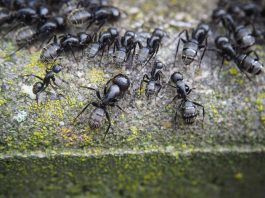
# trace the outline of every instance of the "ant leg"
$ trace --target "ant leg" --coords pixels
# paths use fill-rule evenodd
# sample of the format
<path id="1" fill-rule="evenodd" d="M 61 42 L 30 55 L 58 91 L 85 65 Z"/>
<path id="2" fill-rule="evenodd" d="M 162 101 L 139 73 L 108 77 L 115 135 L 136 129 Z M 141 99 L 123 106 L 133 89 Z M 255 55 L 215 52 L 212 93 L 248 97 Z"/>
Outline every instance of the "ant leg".
<path id="1" fill-rule="evenodd" d="M 201 57 L 199 63 L 199 68 L 201 65 L 201 63 L 206 51 L 207 45 L 208 45 L 207 38 L 206 38 L 205 42 L 205 46 L 203 47 L 204 49 Z"/>
<path id="2" fill-rule="evenodd" d="M 108 123 L 108 127 L 105 133 L 103 139 L 103 143 L 105 140 L 106 136 L 108 133 L 111 126 L 111 120 L 108 112 L 106 112 L 108 111 L 104 109 L 105 114 L 107 118 L 109 125 Z"/>
<path id="3" fill-rule="evenodd" d="M 252 50 L 246 53 L 248 54 L 245 55 L 249 55 L 253 53 L 255 56 L 257 61 L 259 61 L 259 57 L 257 53 L 255 53 L 257 52 Z"/>
<path id="4" fill-rule="evenodd" d="M 130 66 L 133 65 L 133 61 L 136 53 L 136 45 L 133 49 L 133 51 L 129 64 Z M 131 54 L 131 52 L 129 52 L 126 59 L 126 63 L 129 59 Z"/>
<path id="5" fill-rule="evenodd" d="M 92 104 L 90 103 L 88 103 L 76 117 L 75 116 L 74 123 L 80 115 Z"/>
<path id="6" fill-rule="evenodd" d="M 39 103 L 39 94 L 37 92 L 36 97 L 36 101 L 38 105 Z"/>
<path id="7" fill-rule="evenodd" d="M 53 84 L 58 87 L 60 86 L 56 83 L 56 80 L 54 76 L 52 79 Z"/>
<path id="8" fill-rule="evenodd" d="M 80 86 L 80 88 L 85 88 L 96 92 L 97 97 L 101 100 L 101 96 L 99 91 L 96 89 L 89 87 L 84 86 Z"/>
<path id="9" fill-rule="evenodd" d="M 156 53 L 154 51 L 150 56 L 148 60 L 147 60 L 143 66 L 145 67 L 150 61 L 154 56 Z"/>
<path id="10" fill-rule="evenodd" d="M 156 83 L 156 86 L 158 86 L 157 97 L 160 92 L 162 88 L 162 85 L 158 83 Z"/>
<path id="11" fill-rule="evenodd" d="M 174 58 L 174 67 L 176 67 L 176 60 L 178 53 L 180 42 L 180 41 L 185 42 L 180 38 L 178 41 L 177 47 L 176 48 L 176 52 Z"/>
<path id="12" fill-rule="evenodd" d="M 205 112 L 204 106 L 196 102 L 194 102 L 192 103 L 203 108 L 203 117 L 202 128 L 204 128 L 204 124 Z"/>
<path id="13" fill-rule="evenodd" d="M 218 72 L 218 76 L 220 76 L 221 71 L 223 67 L 225 59 L 226 58 L 222 57 L 222 62 L 220 68 Z"/>
<path id="14" fill-rule="evenodd" d="M 128 113 L 117 104 L 113 105 L 118 108 L 120 110 L 127 114 Z"/>
<path id="15" fill-rule="evenodd" d="M 166 106 L 170 105 L 171 104 L 178 98 L 179 98 L 179 95 L 178 94 L 175 96 L 174 97 Z"/>
<path id="16" fill-rule="evenodd" d="M 15 54 L 22 49 L 28 45 L 26 44 L 20 47 L 16 50 L 10 54 L 2 58 L 5 59 L 7 58 L 10 57 Z"/>
<path id="17" fill-rule="evenodd" d="M 96 20 L 92 20 L 88 25 L 86 28 L 86 32 L 88 30 L 95 21 Z"/>
<path id="18" fill-rule="evenodd" d="M 79 65 L 77 59 L 71 46 L 70 45 L 70 50 L 74 58 L 77 65 Z"/>
<path id="19" fill-rule="evenodd" d="M 104 46 L 102 50 L 101 58 L 100 59 L 99 65 L 101 68 L 101 65 L 103 57 L 105 51 L 105 47 L 107 46 Z"/>
<path id="20" fill-rule="evenodd" d="M 105 20 L 99 24 L 97 31 L 99 31 L 106 22 Z"/>

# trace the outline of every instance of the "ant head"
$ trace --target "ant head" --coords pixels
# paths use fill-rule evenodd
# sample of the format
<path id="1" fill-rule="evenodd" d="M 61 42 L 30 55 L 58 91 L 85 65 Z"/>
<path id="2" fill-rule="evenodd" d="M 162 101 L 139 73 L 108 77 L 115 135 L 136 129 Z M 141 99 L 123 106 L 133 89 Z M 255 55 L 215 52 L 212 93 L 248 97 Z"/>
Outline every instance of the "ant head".
<path id="1" fill-rule="evenodd" d="M 121 90 L 121 91 L 125 91 L 128 90 L 129 86 L 130 86 L 130 82 L 129 78 L 125 75 L 121 74 L 116 75 L 113 79 L 113 84 L 114 84 L 118 85 Z"/>
<path id="2" fill-rule="evenodd" d="M 55 23 L 56 22 L 59 27 L 64 27 L 66 23 L 65 18 L 62 16 L 57 16 L 55 17 L 54 18 Z"/>
<path id="3" fill-rule="evenodd" d="M 59 64 L 55 64 L 54 66 L 53 64 L 52 70 L 54 73 L 58 73 L 62 70 L 62 66 Z"/>
<path id="4" fill-rule="evenodd" d="M 212 19 L 215 21 L 219 21 L 221 17 L 225 15 L 226 13 L 227 12 L 223 9 L 218 8 L 214 10 L 212 15 Z"/>
<path id="5" fill-rule="evenodd" d="M 78 36 L 80 44 L 88 44 L 91 40 L 92 42 L 92 36 L 84 32 L 80 32 L 79 34 L 78 32 Z"/>
<path id="6" fill-rule="evenodd" d="M 173 83 L 175 83 L 179 81 L 182 81 L 183 79 L 183 75 L 179 72 L 175 72 L 171 75 L 171 79 Z"/>
<path id="7" fill-rule="evenodd" d="M 219 36 L 215 39 L 215 43 L 217 47 L 218 47 L 224 43 L 229 43 L 230 42 L 229 38 L 228 38 L 224 36 Z"/>
<path id="8" fill-rule="evenodd" d="M 210 31 L 210 26 L 208 24 L 204 23 L 200 23 L 198 26 L 198 28 L 204 29 L 207 33 L 208 32 Z"/>
<path id="9" fill-rule="evenodd" d="M 134 37 L 135 37 L 135 32 L 131 31 L 126 31 L 125 34 L 125 36 Z"/>
<path id="10" fill-rule="evenodd" d="M 49 9 L 48 8 L 44 6 L 40 6 L 38 9 L 38 14 L 39 14 L 41 18 L 47 18 L 49 14 Z"/>
<path id="11" fill-rule="evenodd" d="M 161 38 L 164 38 L 162 37 L 167 36 L 166 32 L 159 28 L 155 28 L 155 29 L 152 34 L 152 35 L 157 36 Z"/>
<path id="12" fill-rule="evenodd" d="M 112 27 L 108 29 L 108 31 L 111 35 L 113 37 L 117 37 L 119 34 L 118 30 L 116 29 L 118 28 L 114 28 Z"/>
<path id="13" fill-rule="evenodd" d="M 160 69 L 161 69 L 165 66 L 164 65 L 160 60 L 156 60 L 154 64 L 155 64 L 155 68 Z"/>
<path id="14" fill-rule="evenodd" d="M 43 89 L 44 85 L 42 82 L 37 82 L 33 85 L 33 89 L 32 90 L 34 94 L 37 94 L 38 93 Z"/>
<path id="15" fill-rule="evenodd" d="M 121 13 L 119 9 L 115 7 L 111 7 L 111 11 L 112 17 L 114 20 L 119 20 L 120 19 Z"/>

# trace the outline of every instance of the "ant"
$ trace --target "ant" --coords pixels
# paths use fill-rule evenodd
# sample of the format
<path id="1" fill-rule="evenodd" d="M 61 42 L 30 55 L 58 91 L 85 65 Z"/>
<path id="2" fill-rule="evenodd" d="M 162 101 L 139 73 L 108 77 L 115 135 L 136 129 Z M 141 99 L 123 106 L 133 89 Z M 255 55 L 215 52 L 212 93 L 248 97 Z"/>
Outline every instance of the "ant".
<path id="1" fill-rule="evenodd" d="M 166 35 L 166 34 L 162 29 L 158 28 L 156 28 L 152 33 L 151 37 L 147 38 L 147 46 L 145 47 L 144 48 L 141 44 L 140 49 L 138 55 L 138 61 L 140 64 L 144 64 L 145 62 L 145 65 L 157 54 L 159 49 L 162 42 L 162 40 Z M 149 55 L 149 59 L 148 57 Z"/>
<path id="2" fill-rule="evenodd" d="M 224 10 L 222 9 L 215 9 L 212 16 L 214 23 L 218 24 L 221 20 L 223 25 L 228 31 L 229 38 L 231 33 L 232 33 L 234 38 L 235 38 L 237 44 L 240 48 L 244 50 L 249 48 L 255 44 L 255 39 L 256 31 L 254 26 L 252 25 L 251 24 L 251 28 L 247 25 L 237 25 L 232 16 Z"/>
<path id="3" fill-rule="evenodd" d="M 148 98 L 156 93 L 158 95 L 162 87 L 160 80 L 161 79 L 161 75 L 163 75 L 161 70 L 163 69 L 165 65 L 160 61 L 156 60 L 151 71 L 150 78 L 146 73 L 144 76 L 141 82 L 140 87 L 140 94 L 141 92 L 143 82 L 147 83 L 146 86 L 145 90 L 145 94 L 147 97 Z M 157 88 L 159 89 L 156 89 Z"/>
<path id="4" fill-rule="evenodd" d="M 120 39 L 116 40 L 116 42 L 114 46 L 114 58 L 117 63 L 121 63 L 126 62 L 129 58 L 131 54 L 131 53 L 133 49 L 132 61 L 135 54 L 136 49 L 137 45 L 141 48 L 143 47 L 140 41 L 136 39 L 136 33 L 132 31 L 126 31 L 124 35 Z"/>
<path id="5" fill-rule="evenodd" d="M 188 95 L 191 93 L 192 89 L 185 83 L 183 79 L 183 75 L 179 72 L 174 72 L 171 76 L 171 82 L 173 82 L 176 86 L 169 85 L 172 87 L 176 88 L 177 92 L 177 94 L 173 99 L 171 103 L 176 99 L 181 99 L 181 102 L 176 111 L 174 119 L 176 123 L 174 124 L 178 124 L 177 123 L 178 110 L 180 110 L 183 118 L 186 124 L 190 124 L 194 123 L 195 120 L 198 115 L 199 114 L 197 109 L 196 106 L 199 106 L 203 108 L 203 120 L 205 116 L 205 113 L 204 106 L 196 102 L 192 101 L 189 98 L 188 100 Z"/>
<path id="6" fill-rule="evenodd" d="M 236 17 L 241 20 L 244 19 L 252 19 L 254 22 L 257 16 L 261 15 L 262 10 L 261 9 L 256 3 L 250 2 L 246 2 L 248 3 L 240 3 L 233 4 L 228 7 L 227 12 L 235 17 Z"/>
<path id="7" fill-rule="evenodd" d="M 17 30 L 15 34 L 15 39 L 18 46 L 20 46 L 17 50 L 8 55 L 9 56 L 11 56 L 26 46 L 34 42 L 39 38 L 42 36 L 46 36 L 56 31 L 57 30 L 63 29 L 65 26 L 65 22 L 63 17 L 57 16 L 47 21 L 38 27 L 36 28 L 32 26 L 25 26 Z"/>
<path id="8" fill-rule="evenodd" d="M 54 64 L 51 69 L 46 69 L 46 73 L 44 78 L 42 78 L 36 75 L 32 74 L 28 75 L 24 75 L 23 77 L 30 77 L 32 76 L 37 78 L 43 82 L 36 82 L 33 86 L 32 92 L 36 95 L 36 100 L 38 104 L 39 94 L 41 94 L 44 90 L 45 92 L 46 88 L 50 85 L 55 91 L 56 89 L 57 88 L 53 86 L 58 86 L 57 82 L 56 84 L 55 74 L 59 73 L 62 69 L 62 66 L 59 64 Z M 60 95 L 62 95 L 61 93 Z"/>
<path id="9" fill-rule="evenodd" d="M 178 40 L 177 49 L 176 47 L 175 60 L 174 58 L 175 61 L 178 53 L 180 42 L 180 41 L 184 44 L 182 52 L 182 60 L 185 65 L 190 65 L 195 59 L 200 49 L 204 48 L 204 49 L 199 62 L 199 68 L 200 66 L 205 53 L 207 46 L 207 38 L 210 28 L 208 24 L 207 24 L 202 23 L 198 25 L 196 29 L 192 30 L 191 38 L 189 37 L 188 30 L 183 30 L 183 31 L 179 33 L 178 37 L 180 37 L 184 32 L 185 34 L 186 39 L 181 38 Z M 174 68 L 176 65 L 176 60 L 174 63 Z"/>
<path id="10" fill-rule="evenodd" d="M 174 86 L 170 84 L 168 85 L 174 88 L 176 88 L 177 94 L 173 99 L 172 102 L 178 98 L 179 99 L 183 99 L 187 98 L 187 97 L 194 88 L 190 88 L 184 81 L 183 75 L 179 72 L 174 72 L 171 76 L 171 82 L 176 86 Z"/>
<path id="11" fill-rule="evenodd" d="M 108 47 L 108 52 L 113 43 L 115 43 L 118 38 L 119 34 L 119 31 L 114 27 L 110 27 L 112 28 L 108 28 L 108 30 L 104 32 L 101 32 L 97 38 L 97 34 L 94 34 L 93 39 L 94 42 L 90 44 L 87 50 L 87 54 L 89 58 L 93 58 L 96 57 L 99 52 L 102 51 L 102 53 L 101 58 L 102 58 L 105 51 L 106 47 Z"/>
<path id="12" fill-rule="evenodd" d="M 98 31 L 106 22 L 110 22 L 110 23 L 118 21 L 120 19 L 121 13 L 119 9 L 115 7 L 111 6 L 99 6 L 95 8 L 90 10 L 86 8 L 79 8 L 74 10 L 67 16 L 67 20 L 69 24 L 75 26 L 79 26 L 85 24 L 85 23 L 89 23 L 86 28 L 87 30 L 92 24 L 96 23 L 97 26 L 98 24 Z"/>
<path id="13" fill-rule="evenodd" d="M 77 36 L 69 34 L 60 36 L 59 39 L 60 39 L 59 41 L 56 35 L 53 38 L 53 42 L 49 44 L 46 48 L 43 49 L 40 56 L 40 60 L 43 62 L 46 62 L 55 61 L 57 58 L 63 51 L 70 50 L 76 61 L 77 63 L 77 60 L 75 56 L 74 55 L 73 48 L 75 47 L 82 48 L 82 49 L 86 46 L 92 41 L 92 37 L 91 35 L 84 32 L 79 32 L 77 35 Z"/>
<path id="14" fill-rule="evenodd" d="M 259 62 L 259 58 L 256 52 L 252 51 L 250 51 L 246 53 L 237 53 L 234 48 L 229 39 L 229 38 L 223 36 L 219 36 L 215 39 L 215 43 L 218 50 L 214 50 L 216 51 L 223 57 L 222 62 L 222 64 L 221 69 L 226 58 L 229 61 L 233 60 L 236 64 L 240 71 L 246 75 L 249 80 L 251 80 L 249 76 L 246 74 L 249 73 L 255 75 L 256 75 L 260 74 L 263 70 L 263 66 L 261 62 Z M 254 53 L 255 57 L 251 56 L 252 53 Z"/>
<path id="15" fill-rule="evenodd" d="M 117 104 L 118 100 L 122 98 L 128 90 L 130 85 L 130 81 L 128 77 L 127 76 L 122 74 L 118 74 L 107 82 L 104 88 L 103 96 L 101 96 L 100 92 L 94 88 L 82 86 L 82 88 L 85 88 L 96 92 L 96 95 L 100 101 L 101 102 L 92 102 L 87 104 L 83 109 L 76 117 L 74 121 L 91 105 L 95 107 L 95 108 L 90 115 L 89 120 L 89 124 L 92 129 L 98 128 L 101 126 L 105 116 L 107 116 L 106 117 L 108 121 L 108 126 L 104 136 L 103 141 L 104 141 L 106 136 L 108 133 L 111 126 L 111 122 L 109 112 L 108 114 L 107 107 L 109 106 L 113 107 L 115 106 L 119 108 L 119 109 L 123 111 L 123 109 Z"/>
<path id="16" fill-rule="evenodd" d="M 19 25 L 21 25 L 21 23 L 26 24 L 32 24 L 33 22 L 40 21 L 47 18 L 49 14 L 49 10 L 48 8 L 44 6 L 41 6 L 37 8 L 25 7 L 21 8 L 15 11 L 10 11 L 7 9 L 1 9 L 0 12 L 0 17 L 1 15 L 0 22 L 0 26 L 1 26 L 7 23 L 10 24 L 14 21 L 16 22 L 20 22 Z M 8 32 L 12 31 L 13 29 L 17 27 L 17 25 L 12 28 Z"/>

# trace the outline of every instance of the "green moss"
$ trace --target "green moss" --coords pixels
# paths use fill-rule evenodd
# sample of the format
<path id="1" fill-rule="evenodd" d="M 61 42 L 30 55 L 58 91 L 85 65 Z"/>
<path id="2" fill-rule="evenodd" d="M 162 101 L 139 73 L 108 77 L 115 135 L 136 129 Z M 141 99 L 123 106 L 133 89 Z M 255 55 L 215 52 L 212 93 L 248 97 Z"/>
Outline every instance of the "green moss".
<path id="1" fill-rule="evenodd" d="M 129 142 L 135 139 L 135 137 L 136 139 L 138 135 L 138 131 L 137 127 L 133 126 L 131 127 L 130 128 L 131 134 L 127 139 L 128 143 Z"/>
<path id="2" fill-rule="evenodd" d="M 1 106 L 7 103 L 7 100 L 1 96 L 0 97 L 0 106 Z"/>
<path id="3" fill-rule="evenodd" d="M 87 77 L 90 83 L 98 85 L 103 84 L 104 81 L 105 83 L 104 72 L 102 69 L 98 68 L 90 68 L 92 69 L 88 70 L 87 75 Z"/>
<path id="4" fill-rule="evenodd" d="M 233 67 L 229 69 L 229 72 L 230 74 L 235 76 L 238 75 L 238 71 L 237 68 Z"/>
<path id="5" fill-rule="evenodd" d="M 243 179 L 243 174 L 240 172 L 238 172 L 234 174 L 234 178 L 239 181 L 242 181 Z"/>

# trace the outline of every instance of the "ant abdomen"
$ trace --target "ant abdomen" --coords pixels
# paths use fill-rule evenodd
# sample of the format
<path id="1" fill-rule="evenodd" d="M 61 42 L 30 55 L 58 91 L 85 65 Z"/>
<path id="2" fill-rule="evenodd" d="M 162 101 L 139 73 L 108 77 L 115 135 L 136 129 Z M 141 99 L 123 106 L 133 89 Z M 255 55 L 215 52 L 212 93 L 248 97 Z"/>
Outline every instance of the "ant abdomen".
<path id="1" fill-rule="evenodd" d="M 59 55 L 60 50 L 61 52 L 61 46 L 56 43 L 52 43 L 47 46 L 47 47 L 43 49 L 40 56 L 40 60 L 43 62 L 45 62 L 54 61 Z"/>
<path id="2" fill-rule="evenodd" d="M 35 95 L 37 94 L 43 89 L 44 85 L 42 82 L 36 82 L 33 86 L 32 90 Z"/>
<path id="3" fill-rule="evenodd" d="M 23 45 L 31 43 L 34 39 L 35 35 L 36 37 L 37 30 L 30 26 L 26 26 L 21 28 L 15 33 L 14 39 L 15 38 L 17 45 Z"/>
<path id="4" fill-rule="evenodd" d="M 115 62 L 119 64 L 120 64 L 126 61 L 127 54 L 126 53 L 126 49 L 125 48 L 121 48 L 120 50 L 115 52 L 114 57 Z"/>
<path id="5" fill-rule="evenodd" d="M 100 49 L 100 45 L 97 43 L 91 43 L 93 44 L 89 45 L 86 51 L 86 53 L 89 59 L 90 58 L 94 58 L 96 56 Z"/>
<path id="6" fill-rule="evenodd" d="M 89 119 L 89 125 L 91 129 L 95 129 L 98 128 L 102 125 L 105 118 L 105 113 L 104 109 L 100 108 L 95 108 L 91 113 Z"/>
<path id="7" fill-rule="evenodd" d="M 193 124 L 195 121 L 198 114 L 198 111 L 194 104 L 190 101 L 189 100 L 185 101 L 182 107 L 183 117 L 185 123 L 188 124 Z"/>
<path id="8" fill-rule="evenodd" d="M 92 13 L 90 12 L 86 9 L 82 8 L 78 9 L 76 9 L 69 14 L 67 18 L 68 24 L 76 26 L 78 26 L 82 25 L 86 23 L 92 19 Z"/>

